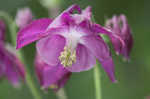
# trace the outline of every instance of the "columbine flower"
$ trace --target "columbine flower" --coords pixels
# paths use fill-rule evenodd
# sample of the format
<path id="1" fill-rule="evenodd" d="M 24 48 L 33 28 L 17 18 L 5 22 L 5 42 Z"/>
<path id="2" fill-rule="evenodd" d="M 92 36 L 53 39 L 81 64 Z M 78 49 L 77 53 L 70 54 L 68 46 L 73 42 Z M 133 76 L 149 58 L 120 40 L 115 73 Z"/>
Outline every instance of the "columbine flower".
<path id="1" fill-rule="evenodd" d="M 70 72 L 66 69 L 60 64 L 59 64 L 56 66 L 51 66 L 43 62 L 41 58 L 37 55 L 35 61 L 35 67 L 36 73 L 38 77 L 39 82 L 40 80 L 40 84 L 42 87 L 42 89 L 46 89 L 50 88 L 54 90 L 55 91 L 56 91 L 60 88 L 64 86 L 69 79 L 72 73 Z"/>
<path id="2" fill-rule="evenodd" d="M 1 19 L 0 22 L 0 41 L 2 41 L 3 43 L 4 39 L 5 27 L 5 25 L 3 21 Z"/>
<path id="3" fill-rule="evenodd" d="M 24 76 L 25 72 L 24 71 L 23 65 L 20 61 L 15 55 L 15 54 L 9 51 L 6 47 L 4 43 L 4 31 L 6 30 L 2 30 L 5 28 L 5 24 L 2 25 L 3 21 L 1 19 L 0 21 L 0 38 L 3 38 L 1 39 L 0 40 L 0 78 L 5 77 L 16 87 L 19 85 L 19 81 L 20 77 L 23 78 L 24 78 L 25 74 Z"/>
<path id="4" fill-rule="evenodd" d="M 120 44 L 114 44 L 116 52 L 119 54 L 122 54 L 127 60 L 129 59 L 129 55 L 133 46 L 133 38 L 131 32 L 131 30 L 129 26 L 126 18 L 125 15 L 121 15 L 119 16 L 113 16 L 113 18 L 106 21 L 106 28 L 110 29 L 114 33 L 120 37 L 124 42 L 124 46 Z M 121 47 L 122 46 L 124 47 Z"/>
<path id="5" fill-rule="evenodd" d="M 109 49 L 107 45 L 104 41 L 99 35 L 99 33 L 103 33 L 106 34 L 111 37 L 111 39 L 115 40 L 120 42 L 120 38 L 106 29 L 97 24 L 93 23 L 91 20 L 91 7 L 87 7 L 86 9 L 81 12 L 81 10 L 79 6 L 75 5 L 73 5 L 62 13 L 52 21 L 51 19 L 47 18 L 45 18 L 33 21 L 32 23 L 19 31 L 17 39 L 17 49 L 35 41 L 37 41 L 36 46 L 39 55 L 45 63 L 50 65 L 53 66 L 58 66 L 60 62 L 62 64 L 61 65 L 71 72 L 78 72 L 88 70 L 92 68 L 95 64 L 96 63 L 96 59 L 100 61 L 104 69 L 108 74 L 110 78 L 113 82 L 115 82 L 114 71 L 114 66 L 112 58 Z M 76 14 L 72 14 L 75 10 L 79 13 Z"/>
<path id="6" fill-rule="evenodd" d="M 31 10 L 28 8 L 21 8 L 23 9 L 19 9 L 16 16 L 16 23 L 19 28 L 22 28 L 28 24 L 32 21 L 33 17 Z"/>

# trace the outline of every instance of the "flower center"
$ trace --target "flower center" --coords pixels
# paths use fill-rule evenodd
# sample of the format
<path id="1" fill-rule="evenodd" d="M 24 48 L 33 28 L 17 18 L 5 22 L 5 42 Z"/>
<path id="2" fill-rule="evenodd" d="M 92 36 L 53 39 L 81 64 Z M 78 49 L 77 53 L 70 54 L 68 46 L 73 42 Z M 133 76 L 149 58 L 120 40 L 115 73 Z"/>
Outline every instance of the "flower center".
<path id="1" fill-rule="evenodd" d="M 76 62 L 76 48 L 78 44 L 79 43 L 82 36 L 86 35 L 86 34 L 76 30 L 75 26 L 74 28 L 70 28 L 69 32 L 65 33 L 62 33 L 61 35 L 66 38 L 66 46 L 64 47 L 64 51 L 60 53 L 61 55 L 59 57 L 60 60 L 62 65 L 65 67 L 69 67 L 73 65 L 72 64 Z"/>
<path id="2" fill-rule="evenodd" d="M 48 87 L 51 89 L 57 89 L 59 87 L 55 84 L 53 84 Z"/>
<path id="3" fill-rule="evenodd" d="M 73 65 L 72 64 L 76 62 L 76 51 L 74 50 L 72 51 L 70 47 L 66 46 L 65 45 L 64 50 L 62 53 L 61 51 L 61 55 L 59 57 L 60 60 L 62 65 L 65 67 L 69 67 Z"/>

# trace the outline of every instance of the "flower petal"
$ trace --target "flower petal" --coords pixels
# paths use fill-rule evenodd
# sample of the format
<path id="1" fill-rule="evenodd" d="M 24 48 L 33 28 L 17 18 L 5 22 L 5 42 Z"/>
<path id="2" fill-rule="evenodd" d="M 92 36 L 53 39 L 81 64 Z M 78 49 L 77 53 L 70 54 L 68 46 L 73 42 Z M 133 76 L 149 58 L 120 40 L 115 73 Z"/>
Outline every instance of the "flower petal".
<path id="1" fill-rule="evenodd" d="M 133 46 L 133 42 L 134 44 L 133 39 L 130 27 L 129 26 L 126 18 L 125 15 L 120 15 L 119 19 L 120 19 L 121 22 L 122 20 L 122 27 L 121 32 L 121 36 L 124 40 L 125 44 L 125 46 L 122 50 L 122 53 L 127 60 L 129 59 L 129 57 L 131 50 Z"/>
<path id="2" fill-rule="evenodd" d="M 43 62 L 43 60 L 39 57 L 41 56 L 37 55 L 35 61 L 35 67 L 36 73 L 40 82 L 40 83 L 42 87 L 42 88 L 46 89 L 53 86 L 54 85 L 56 85 L 53 89 L 56 91 L 60 88 L 64 86 L 67 81 L 67 79 L 68 81 L 71 75 L 71 72 L 70 72 L 61 65 L 53 66 L 47 64 Z"/>
<path id="3" fill-rule="evenodd" d="M 93 24 L 92 28 L 94 32 L 101 34 L 101 33 L 106 35 L 110 38 L 115 50 L 116 50 L 117 53 L 120 53 L 121 49 L 125 46 L 125 44 L 123 40 L 120 36 L 117 35 L 109 29 L 107 29 L 103 27 L 98 24 Z"/>
<path id="4" fill-rule="evenodd" d="M 17 41 L 17 49 L 18 49 L 24 46 L 37 40 L 41 38 L 42 38 L 42 37 L 47 35 L 47 32 L 45 32 L 48 26 L 52 21 L 52 20 L 47 18 L 43 18 L 43 19 L 36 20 L 34 21 L 30 24 L 25 27 L 18 32 Z"/>
<path id="5" fill-rule="evenodd" d="M 73 12 L 73 11 L 77 10 L 79 14 L 80 12 L 81 14 L 81 10 L 79 6 L 75 4 L 69 7 L 69 8 L 64 11 L 64 12 L 68 12 L 72 14 Z"/>
<path id="6" fill-rule="evenodd" d="M 18 86 L 19 84 L 19 76 L 17 72 L 13 66 L 13 65 L 17 65 L 15 64 L 7 57 L 5 57 L 6 73 L 7 80 L 8 79 L 14 86 Z"/>
<path id="7" fill-rule="evenodd" d="M 103 67 L 105 71 L 113 82 L 115 81 L 114 70 L 114 66 L 110 52 L 108 47 L 101 37 L 99 36 L 84 36 L 83 38 L 82 36 L 82 41 L 81 43 L 85 45 L 83 46 L 85 46 L 92 52 L 93 56 L 94 56 L 101 62 L 102 66 Z"/>
<path id="8" fill-rule="evenodd" d="M 5 37 L 5 24 L 2 19 L 1 21 L 0 19 L 0 41 L 3 42 Z"/>
<path id="9" fill-rule="evenodd" d="M 38 52 L 40 56 L 44 62 L 50 65 L 56 66 L 58 64 L 59 60 L 60 52 L 63 51 L 65 44 L 66 43 L 65 38 L 61 37 L 63 36 L 55 35 L 50 35 L 52 36 L 48 36 L 44 38 L 43 38 L 36 43 L 36 47 Z"/>
<path id="10" fill-rule="evenodd" d="M 12 53 L 8 52 L 10 51 L 5 50 L 4 54 L 5 53 L 4 63 L 5 62 L 6 69 L 5 73 L 6 71 L 6 76 L 11 83 L 15 86 L 18 86 L 19 85 L 19 81 L 21 77 L 24 81 L 25 77 L 25 70 L 23 65 L 19 59 Z"/>
<path id="11" fill-rule="evenodd" d="M 3 43 L 0 43 L 0 77 L 4 76 L 5 74 L 5 67 L 6 69 L 5 64 L 4 60 L 5 60 L 4 47 Z"/>
<path id="12" fill-rule="evenodd" d="M 88 6 L 87 8 L 82 11 L 82 15 L 89 20 L 91 20 L 92 13 L 91 8 L 91 6 Z"/>
<path id="13" fill-rule="evenodd" d="M 77 10 L 79 14 L 80 12 L 81 14 L 81 10 L 79 6 L 77 5 L 73 5 L 64 11 L 57 17 L 55 19 L 48 27 L 48 29 L 55 28 L 61 26 L 67 25 L 67 26 L 71 24 L 73 25 L 75 20 L 73 19 L 71 15 L 72 15 L 73 11 Z"/>
<path id="14" fill-rule="evenodd" d="M 57 88 L 53 88 L 56 90 L 60 88 L 61 87 L 63 87 L 66 82 L 69 78 L 71 74 L 71 72 L 70 72 L 63 67 L 62 65 L 54 66 L 49 66 L 48 64 L 48 66 L 44 68 L 43 73 L 43 80 L 44 84 L 43 82 L 43 88 L 45 88 L 49 87 L 54 84 L 58 85 L 57 86 Z"/>
<path id="15" fill-rule="evenodd" d="M 86 47 L 81 44 L 78 44 L 77 48 L 76 49 L 76 54 L 77 58 L 76 59 L 76 63 L 75 63 L 70 67 L 66 68 L 70 71 L 73 72 L 77 72 L 86 71 L 90 69 L 96 64 L 96 60 L 94 56 L 93 54 L 92 56 L 92 54 Z"/>

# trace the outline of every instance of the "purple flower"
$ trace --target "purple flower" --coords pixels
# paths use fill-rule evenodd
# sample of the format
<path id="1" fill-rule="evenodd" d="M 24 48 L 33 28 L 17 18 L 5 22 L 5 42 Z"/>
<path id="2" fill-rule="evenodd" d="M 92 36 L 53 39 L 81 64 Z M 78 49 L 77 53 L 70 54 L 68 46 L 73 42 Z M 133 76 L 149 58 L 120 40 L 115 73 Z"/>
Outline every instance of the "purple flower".
<path id="1" fill-rule="evenodd" d="M 106 28 L 110 29 L 110 30 L 121 38 L 124 42 L 124 46 L 121 44 L 115 43 L 115 42 L 113 43 L 115 47 L 115 49 L 118 54 L 122 54 L 128 61 L 129 59 L 129 55 L 133 46 L 133 38 L 131 32 L 131 30 L 129 26 L 126 18 L 125 15 L 121 14 L 123 15 L 117 16 L 113 16 L 113 18 L 106 21 Z"/>
<path id="2" fill-rule="evenodd" d="M 0 21 L 0 41 L 3 42 L 4 40 L 5 27 L 5 25 L 3 21 L 1 19 Z"/>
<path id="3" fill-rule="evenodd" d="M 19 9 L 16 16 L 16 23 L 19 28 L 23 28 L 24 27 L 32 21 L 33 17 L 31 10 L 28 8 L 21 8 L 23 9 Z"/>
<path id="4" fill-rule="evenodd" d="M 80 7 L 76 5 L 72 5 L 71 7 L 64 11 L 57 17 L 53 20 L 49 19 L 50 18 L 45 18 L 33 21 L 32 23 L 28 25 L 24 28 L 19 31 L 17 38 L 17 49 L 22 47 L 35 41 L 37 41 L 36 45 L 37 51 L 42 59 L 45 63 L 51 66 L 59 66 L 60 64 L 64 67 L 71 72 L 76 72 L 85 71 L 91 69 L 96 63 L 96 59 L 100 61 L 104 70 L 105 70 L 112 81 L 115 82 L 114 70 L 114 66 L 113 62 L 109 48 L 102 38 L 99 36 L 99 32 L 100 33 L 106 34 L 111 37 L 112 40 L 117 40 L 120 44 L 120 37 L 119 37 L 101 26 L 92 22 L 91 19 L 91 7 L 87 7 L 85 10 L 81 11 Z M 74 14 L 73 11 L 77 11 L 79 13 Z"/>
<path id="5" fill-rule="evenodd" d="M 1 19 L 0 22 L 0 39 L 1 37 L 0 42 L 0 78 L 5 77 L 15 86 L 17 87 L 19 84 L 19 79 L 22 78 L 24 79 L 25 73 L 23 65 L 20 61 L 15 55 L 15 54 L 9 51 L 6 47 L 4 41 L 4 37 L 5 25 Z"/>
<path id="6" fill-rule="evenodd" d="M 43 62 L 43 60 L 37 55 L 35 59 L 35 68 L 38 79 L 40 81 L 40 85 L 41 85 L 43 89 L 47 89 L 50 88 L 54 90 L 55 91 L 59 90 L 59 88 L 63 87 L 69 79 L 72 73 L 70 72 L 66 69 L 60 64 L 57 65 L 59 66 L 51 66 Z"/>

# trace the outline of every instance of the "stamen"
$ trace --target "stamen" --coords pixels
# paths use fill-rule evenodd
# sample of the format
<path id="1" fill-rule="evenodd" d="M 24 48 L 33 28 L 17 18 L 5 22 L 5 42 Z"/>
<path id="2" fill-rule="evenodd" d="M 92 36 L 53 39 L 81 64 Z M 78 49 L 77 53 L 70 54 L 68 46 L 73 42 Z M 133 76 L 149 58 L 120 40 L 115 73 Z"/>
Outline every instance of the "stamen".
<path id="1" fill-rule="evenodd" d="M 61 54 L 59 57 L 60 60 L 62 65 L 65 67 L 73 66 L 71 65 L 76 62 L 76 51 L 74 50 L 72 51 L 70 47 L 65 46 L 64 49 L 63 53 L 62 51 Z"/>
<path id="2" fill-rule="evenodd" d="M 55 84 L 52 84 L 52 86 L 51 84 L 49 88 L 53 89 L 57 89 L 59 87 Z"/>

